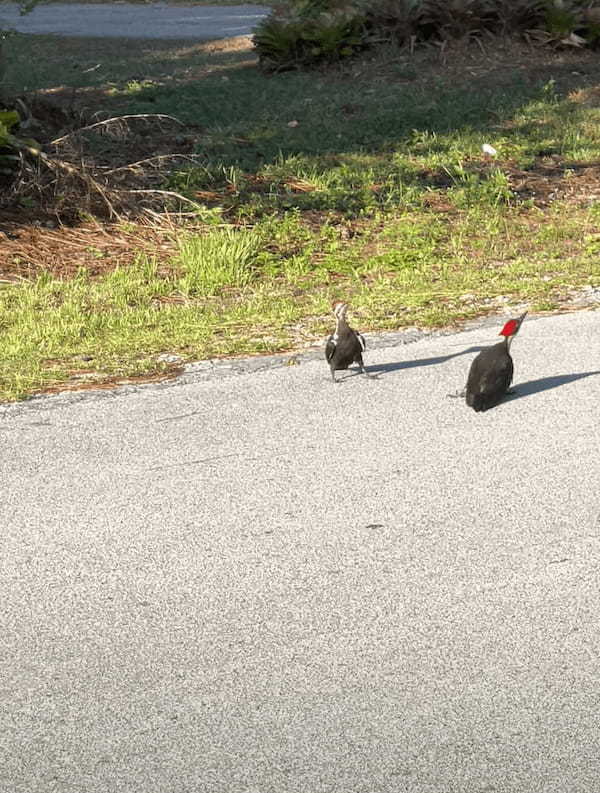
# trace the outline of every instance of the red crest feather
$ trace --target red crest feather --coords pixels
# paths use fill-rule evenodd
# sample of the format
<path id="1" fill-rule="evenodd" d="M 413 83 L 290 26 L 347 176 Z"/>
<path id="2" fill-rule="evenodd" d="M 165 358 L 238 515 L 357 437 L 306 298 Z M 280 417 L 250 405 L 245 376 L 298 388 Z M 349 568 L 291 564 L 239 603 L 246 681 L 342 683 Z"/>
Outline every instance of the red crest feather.
<path id="1" fill-rule="evenodd" d="M 519 321 L 512 319 L 506 323 L 502 329 L 499 334 L 507 337 L 514 335 L 517 331 L 519 327 Z"/>

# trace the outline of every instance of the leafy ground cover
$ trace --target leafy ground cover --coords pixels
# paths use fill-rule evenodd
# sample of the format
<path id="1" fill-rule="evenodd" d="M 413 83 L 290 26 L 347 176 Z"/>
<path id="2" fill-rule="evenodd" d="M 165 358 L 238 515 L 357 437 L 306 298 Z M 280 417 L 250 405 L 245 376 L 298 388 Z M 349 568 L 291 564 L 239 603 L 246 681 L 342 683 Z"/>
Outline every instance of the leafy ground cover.
<path id="1" fill-rule="evenodd" d="M 177 135 L 193 141 L 194 160 L 172 162 L 161 174 L 161 187 L 194 203 L 173 207 L 167 223 L 130 217 L 111 223 L 84 216 L 71 227 L 28 206 L 6 214 L 0 251 L 0 399 L 19 399 L 38 390 L 166 374 L 184 361 L 213 356 L 282 351 L 316 341 L 331 325 L 329 302 L 342 295 L 351 302 L 353 321 L 364 330 L 445 326 L 510 305 L 527 303 L 533 311 L 558 310 L 578 288 L 599 286 L 600 210 L 600 66 L 594 53 L 535 49 L 513 42 L 496 41 L 409 53 L 392 48 L 327 71 L 265 75 L 258 70 L 248 39 L 204 45 L 187 42 L 119 42 L 15 36 L 10 41 L 8 84 L 90 119 L 94 113 L 172 114 L 186 125 Z M 109 164 L 120 148 L 105 132 L 87 138 L 88 155 Z M 164 352 L 179 355 L 180 362 L 165 362 Z M 494 157 L 482 152 L 484 142 L 498 151 Z"/>

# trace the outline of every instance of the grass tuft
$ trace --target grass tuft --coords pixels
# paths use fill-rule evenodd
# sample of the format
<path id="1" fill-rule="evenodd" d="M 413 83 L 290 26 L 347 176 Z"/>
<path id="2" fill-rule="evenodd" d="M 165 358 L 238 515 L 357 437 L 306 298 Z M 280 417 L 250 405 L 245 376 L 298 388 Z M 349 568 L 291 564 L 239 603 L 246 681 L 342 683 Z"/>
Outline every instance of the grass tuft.
<path id="1" fill-rule="evenodd" d="M 188 297 L 217 295 L 224 287 L 239 288 L 247 285 L 255 274 L 257 257 L 261 243 L 260 237 L 256 232 L 244 230 L 219 229 L 200 235 L 184 234 L 178 242 L 179 248 L 179 264 L 183 273 L 177 282 L 177 287 L 181 293 Z"/>

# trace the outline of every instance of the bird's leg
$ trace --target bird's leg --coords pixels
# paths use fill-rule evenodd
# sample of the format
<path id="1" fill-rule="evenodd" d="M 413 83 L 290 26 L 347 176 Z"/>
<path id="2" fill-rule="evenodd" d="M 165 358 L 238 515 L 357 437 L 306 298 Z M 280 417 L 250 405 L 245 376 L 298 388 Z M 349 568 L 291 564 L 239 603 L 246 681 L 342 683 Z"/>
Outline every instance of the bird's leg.
<path id="1" fill-rule="evenodd" d="M 368 373 L 366 369 L 361 355 L 357 358 L 355 360 L 359 367 L 359 372 L 365 376 L 370 379 L 378 379 L 376 375 L 372 375 Z"/>
<path id="2" fill-rule="evenodd" d="M 458 390 L 453 393 L 450 393 L 446 395 L 449 398 L 464 398 L 466 395 L 466 388 L 465 386 L 462 390 Z"/>
<path id="3" fill-rule="evenodd" d="M 333 383 L 337 383 L 340 381 L 336 380 L 335 373 L 335 369 L 332 365 L 330 368 L 332 380 Z"/>
<path id="4" fill-rule="evenodd" d="M 360 372 L 364 375 L 369 379 L 378 379 L 378 375 L 376 374 L 369 374 L 363 364 L 360 367 Z"/>

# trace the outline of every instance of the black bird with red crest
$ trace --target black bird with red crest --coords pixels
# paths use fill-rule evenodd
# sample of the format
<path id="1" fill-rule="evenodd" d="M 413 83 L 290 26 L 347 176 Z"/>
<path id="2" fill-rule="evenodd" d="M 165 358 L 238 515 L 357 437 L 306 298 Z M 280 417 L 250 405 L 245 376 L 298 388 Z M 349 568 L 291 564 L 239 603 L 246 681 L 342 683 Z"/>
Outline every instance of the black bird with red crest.
<path id="1" fill-rule="evenodd" d="M 339 370 L 346 370 L 353 362 L 359 366 L 361 373 L 371 377 L 365 370 L 362 355 L 366 348 L 365 338 L 360 333 L 349 326 L 346 319 L 347 304 L 341 301 L 337 301 L 333 303 L 333 312 L 336 319 L 336 327 L 334 333 L 328 338 L 325 349 L 325 357 L 329 364 L 333 382 L 337 382 L 334 373 Z"/>
<path id="2" fill-rule="evenodd" d="M 516 319 L 512 319 L 506 322 L 499 334 L 504 337 L 502 341 L 480 352 L 471 364 L 466 387 L 466 404 L 478 412 L 484 411 L 498 404 L 508 392 L 513 377 L 514 369 L 513 361 L 510 352 L 510 346 L 520 327 L 527 313 L 526 312 Z"/>

